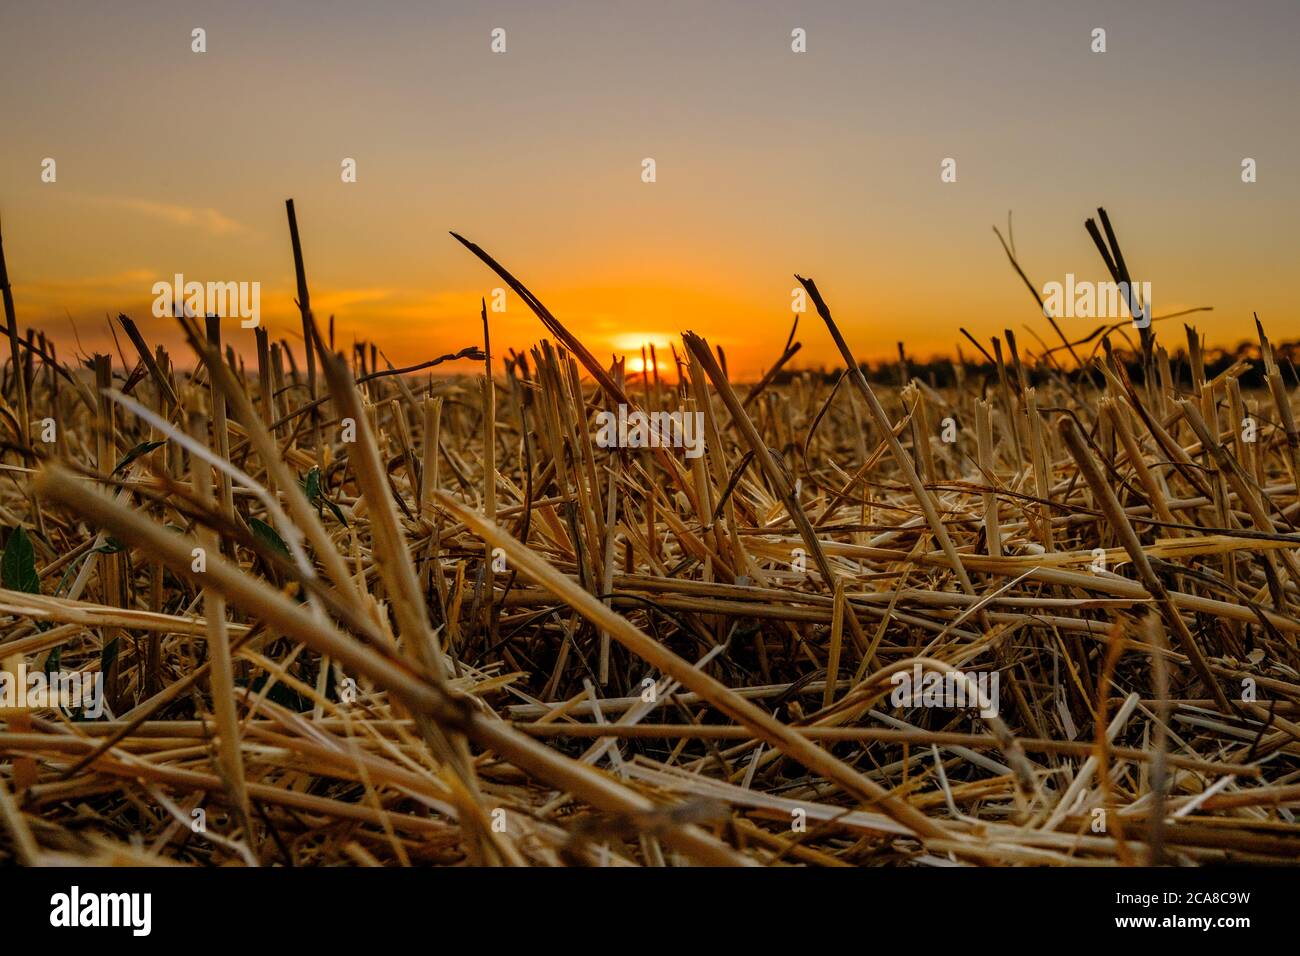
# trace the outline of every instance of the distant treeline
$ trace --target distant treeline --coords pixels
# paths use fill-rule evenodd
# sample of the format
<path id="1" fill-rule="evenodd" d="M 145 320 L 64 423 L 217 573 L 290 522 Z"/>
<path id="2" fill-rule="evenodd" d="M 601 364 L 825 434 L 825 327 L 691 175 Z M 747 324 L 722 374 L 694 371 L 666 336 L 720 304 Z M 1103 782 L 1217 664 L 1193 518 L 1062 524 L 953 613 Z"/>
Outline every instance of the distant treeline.
<path id="1" fill-rule="evenodd" d="M 920 379 L 935 388 L 955 386 L 957 358 L 946 358 L 923 361 L 906 358 L 906 376 L 901 362 L 897 360 L 877 363 L 861 363 L 861 368 L 871 381 L 887 385 L 901 383 L 907 378 Z M 1238 376 L 1243 388 L 1264 387 L 1263 363 L 1257 344 L 1243 343 L 1232 351 L 1218 349 L 1205 351 L 1206 376 L 1213 378 L 1237 362 L 1245 362 L 1249 367 Z M 1300 383 L 1297 367 L 1300 362 L 1300 341 L 1274 345 L 1275 354 L 1285 382 L 1293 387 Z M 1191 386 L 1190 367 L 1185 349 L 1170 353 L 1170 366 L 1178 385 Z M 782 370 L 773 380 L 778 384 L 787 384 L 796 376 L 811 374 L 832 382 L 841 374 L 839 370 L 823 369 Z M 997 375 L 996 366 L 979 355 L 979 361 L 973 361 L 967 356 L 963 363 L 967 379 Z M 1144 381 L 1144 375 L 1140 355 L 1128 350 L 1116 350 L 1115 355 L 1122 357 L 1130 377 L 1136 384 Z M 1060 372 L 1038 361 L 1026 360 L 1024 366 L 1029 379 L 1036 384 L 1047 380 L 1050 374 Z M 1061 350 L 1055 354 L 1068 379 L 1078 378 L 1080 371 L 1068 354 Z M 1092 354 L 1089 348 L 1080 351 L 1080 358 Z M 1011 375 L 1010 357 L 1004 355 Z"/>

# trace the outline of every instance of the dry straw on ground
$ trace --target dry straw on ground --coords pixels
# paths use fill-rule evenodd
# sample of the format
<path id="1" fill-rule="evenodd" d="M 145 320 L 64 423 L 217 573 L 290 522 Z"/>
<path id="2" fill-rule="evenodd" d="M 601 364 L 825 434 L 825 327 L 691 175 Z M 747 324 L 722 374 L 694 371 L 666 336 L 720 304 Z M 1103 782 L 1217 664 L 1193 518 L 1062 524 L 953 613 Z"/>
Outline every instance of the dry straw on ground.
<path id="1" fill-rule="evenodd" d="M 20 324 L 2 265 L 9 357 L 0 410 L 0 522 L 6 529 L 0 653 L 6 670 L 102 672 L 108 712 L 98 720 L 59 708 L 0 710 L 0 862 L 240 865 L 1059 865 L 1291 863 L 1300 858 L 1300 533 L 1300 440 L 1288 381 L 1259 329 L 1266 389 L 1243 389 L 1244 360 L 1211 377 L 1194 330 L 1177 356 L 1124 322 L 1072 340 L 1054 320 L 1030 354 L 1008 333 L 953 364 L 954 383 L 868 380 L 814 282 L 802 280 L 809 302 L 844 359 L 845 375 L 789 374 L 795 333 L 757 384 L 733 382 L 723 353 L 692 332 L 641 375 L 597 357 L 486 251 L 461 240 L 544 326 L 549 339 L 504 361 L 504 375 L 450 378 L 394 368 L 368 343 L 341 357 L 313 319 L 298 231 L 289 208 L 304 339 L 273 342 L 259 329 L 247 366 L 218 323 L 181 319 L 191 353 L 171 356 L 122 315 L 119 354 L 61 362 L 54 342 Z M 591 422 L 615 407 L 704 413 L 705 454 L 598 447 Z M 998 713 L 894 703 L 892 674 L 999 675 Z M 1116 282 L 1128 272 L 1105 214 L 1089 227 Z M 492 367 L 485 307 L 482 338 L 459 353 Z"/>

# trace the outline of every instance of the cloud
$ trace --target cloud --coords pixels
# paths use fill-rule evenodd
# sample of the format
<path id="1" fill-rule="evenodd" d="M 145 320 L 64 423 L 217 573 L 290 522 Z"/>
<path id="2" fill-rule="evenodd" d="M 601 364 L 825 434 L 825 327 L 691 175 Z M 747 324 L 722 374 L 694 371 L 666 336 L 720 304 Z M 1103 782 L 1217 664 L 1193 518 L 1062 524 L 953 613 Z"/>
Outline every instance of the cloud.
<path id="1" fill-rule="evenodd" d="M 98 202 L 176 225 L 196 228 L 214 235 L 227 235 L 244 231 L 244 226 L 213 208 L 198 208 L 134 198 L 105 197 L 97 200 Z"/>

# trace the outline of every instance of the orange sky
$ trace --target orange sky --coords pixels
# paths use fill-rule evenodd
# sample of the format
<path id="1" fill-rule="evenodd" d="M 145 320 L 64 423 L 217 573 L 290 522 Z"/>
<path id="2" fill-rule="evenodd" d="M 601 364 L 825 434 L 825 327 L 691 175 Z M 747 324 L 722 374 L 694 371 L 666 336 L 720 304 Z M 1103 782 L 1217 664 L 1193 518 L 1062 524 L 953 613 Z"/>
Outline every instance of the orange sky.
<path id="1" fill-rule="evenodd" d="M 127 311 L 149 335 L 171 332 L 149 313 L 152 283 L 181 271 L 187 279 L 261 282 L 263 319 L 276 335 L 293 336 L 292 265 L 282 200 L 295 197 L 317 317 L 335 313 L 342 342 L 370 337 L 399 365 L 478 343 L 478 301 L 500 283 L 447 232 L 472 238 L 515 273 L 600 357 L 691 328 L 727 350 L 733 374 L 755 375 L 778 355 L 788 333 L 793 272 L 815 277 L 860 359 L 890 358 L 901 338 L 918 358 L 952 350 L 962 325 L 985 337 L 1007 327 L 1049 334 L 991 232 L 1013 211 L 1019 257 L 1035 282 L 1107 278 L 1082 222 L 1100 204 L 1109 209 L 1134 277 L 1151 282 L 1156 314 L 1210 304 L 1196 322 L 1214 344 L 1250 338 L 1256 310 L 1275 339 L 1300 338 L 1294 295 L 1300 191 L 1300 133 L 1294 120 L 1300 77 L 1293 48 L 1300 7 L 1266 1 L 1221 10 L 1211 3 L 795 3 L 235 3 L 6 4 L 0 12 L 0 212 L 20 323 L 55 332 L 62 347 L 106 348 L 106 314 Z M 542 326 L 511 296 L 506 313 L 492 316 L 494 349 L 524 349 L 543 335 Z M 826 332 L 810 312 L 800 324 L 801 365 L 837 362 Z M 1241 183 L 1241 158 L 1257 159 L 1258 183 Z M 507 29 L 507 53 L 490 52 L 490 30 Z M 939 181 L 942 158 L 957 159 L 957 183 Z M 357 159 L 358 182 L 340 182 L 342 158 Z M 1090 52 L 1090 31 L 1107 28 L 1108 51 Z M 791 28 L 807 30 L 807 53 L 790 51 Z M 207 53 L 191 52 L 191 28 L 207 30 Z M 41 182 L 43 158 L 57 159 L 57 182 Z M 656 159 L 657 182 L 641 182 L 642 158 Z M 1072 334 L 1091 332 L 1095 320 L 1062 320 Z M 230 322 L 231 341 L 252 340 Z"/>

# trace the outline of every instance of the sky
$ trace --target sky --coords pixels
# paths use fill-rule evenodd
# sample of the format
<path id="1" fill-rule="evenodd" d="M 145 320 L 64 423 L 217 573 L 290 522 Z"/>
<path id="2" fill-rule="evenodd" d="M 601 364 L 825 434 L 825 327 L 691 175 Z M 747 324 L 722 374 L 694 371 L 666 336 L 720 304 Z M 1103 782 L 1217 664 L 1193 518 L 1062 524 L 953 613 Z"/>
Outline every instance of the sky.
<path id="1" fill-rule="evenodd" d="M 1299 2 L 796 2 L 701 0 L 574 2 L 78 2 L 6 0 L 0 6 L 0 220 L 19 322 L 51 332 L 63 349 L 109 349 L 108 315 L 126 311 L 149 337 L 172 341 L 174 321 L 152 316 L 153 284 L 181 272 L 188 280 L 260 282 L 263 324 L 300 345 L 284 199 L 295 198 L 314 310 L 321 321 L 334 314 L 340 341 L 375 340 L 393 364 L 409 364 L 480 342 L 479 301 L 502 283 L 448 234 L 452 229 L 481 245 L 525 283 L 601 359 L 693 329 L 726 351 L 733 374 L 757 375 L 778 356 L 789 332 L 794 273 L 815 278 L 859 360 L 891 358 L 900 340 L 915 358 L 951 353 L 963 327 L 984 338 L 1011 327 L 1024 344 L 1051 331 L 1007 261 L 992 228 L 1012 221 L 1019 260 L 1035 284 L 1109 278 L 1082 223 L 1101 204 L 1110 215 L 1135 281 L 1150 281 L 1155 315 L 1208 305 L 1194 320 L 1213 346 L 1250 338 L 1256 311 L 1274 339 L 1300 338 L 1300 315 L 1291 286 L 1300 247 Z M 528 348 L 546 332 L 518 298 L 506 296 L 506 312 L 490 314 L 494 353 Z M 799 323 L 800 366 L 836 366 L 839 356 L 813 311 Z M 1097 320 L 1061 318 L 1068 335 L 1086 335 Z M 226 322 L 226 340 L 247 348 L 253 333 Z M 343 159 L 356 160 L 356 182 L 341 182 Z M 206 53 L 192 52 L 193 29 L 206 30 Z M 940 181 L 945 158 L 956 160 L 956 182 Z M 1256 160 L 1257 181 L 1242 182 L 1244 158 Z M 1106 30 L 1106 52 L 1092 52 L 1094 28 Z M 505 30 L 506 53 L 492 52 L 493 29 Z M 791 50 L 794 29 L 806 31 L 806 53 Z M 42 182 L 44 159 L 55 159 L 56 181 Z M 655 182 L 642 181 L 645 158 L 655 160 Z M 1174 322 L 1161 335 L 1183 341 Z"/>

